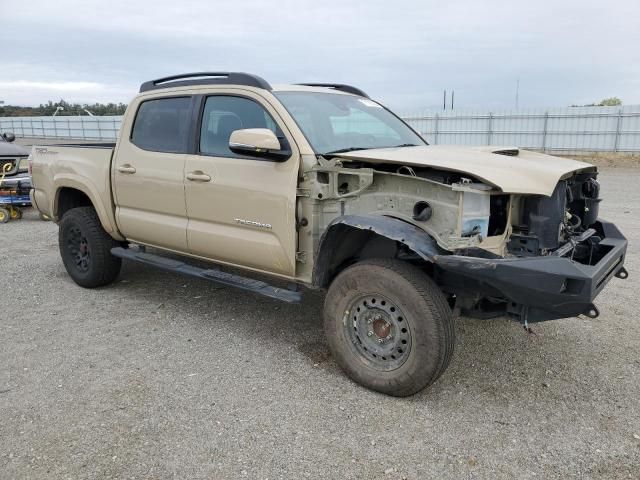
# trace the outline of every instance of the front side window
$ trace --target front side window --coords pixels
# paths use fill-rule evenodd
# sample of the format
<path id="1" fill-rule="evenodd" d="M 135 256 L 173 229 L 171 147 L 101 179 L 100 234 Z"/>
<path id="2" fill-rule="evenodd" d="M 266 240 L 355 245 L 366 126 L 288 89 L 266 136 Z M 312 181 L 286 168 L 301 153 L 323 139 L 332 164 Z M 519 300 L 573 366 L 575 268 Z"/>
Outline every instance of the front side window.
<path id="1" fill-rule="evenodd" d="M 132 132 L 131 142 L 140 148 L 151 151 L 173 153 L 187 153 L 189 132 L 191 97 L 176 97 L 174 98 L 164 98 L 145 101 L 139 105 Z"/>
<path id="2" fill-rule="evenodd" d="M 294 118 L 316 152 L 320 154 L 351 150 L 381 148 L 410 145 L 425 145 L 424 140 L 399 119 L 379 104 L 369 99 L 356 96 L 331 93 L 309 92 L 289 92 L 283 91 L 274 93 Z"/>
<path id="3" fill-rule="evenodd" d="M 284 143 L 284 135 L 268 112 L 258 103 L 252 100 L 241 97 L 220 95 L 208 97 L 205 104 L 202 120 L 200 138 L 200 152 L 208 155 L 244 158 L 244 156 L 235 153 L 229 149 L 229 141 L 232 131 L 251 128 L 266 128 L 274 132 L 279 139 Z"/>

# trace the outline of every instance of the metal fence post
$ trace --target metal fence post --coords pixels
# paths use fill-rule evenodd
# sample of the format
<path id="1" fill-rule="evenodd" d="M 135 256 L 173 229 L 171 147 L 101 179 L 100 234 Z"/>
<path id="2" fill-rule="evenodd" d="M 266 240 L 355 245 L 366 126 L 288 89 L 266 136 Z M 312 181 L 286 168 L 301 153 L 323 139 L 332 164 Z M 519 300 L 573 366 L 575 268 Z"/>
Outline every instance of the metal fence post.
<path id="1" fill-rule="evenodd" d="M 618 152 L 621 132 L 622 114 L 622 109 L 621 107 L 618 111 L 617 121 L 616 126 L 616 130 L 614 144 L 614 152 Z"/>
<path id="2" fill-rule="evenodd" d="M 543 129 L 542 148 L 542 152 L 546 152 L 547 133 L 548 123 L 549 114 L 547 110 L 545 113 L 544 120 Z"/>
<path id="3" fill-rule="evenodd" d="M 493 116 L 492 112 L 489 112 L 488 122 L 487 133 L 487 145 L 491 145 L 492 137 L 492 124 Z"/>
<path id="4" fill-rule="evenodd" d="M 437 145 L 438 143 L 439 123 L 439 115 L 437 112 L 435 115 L 434 140 L 434 144 Z"/>

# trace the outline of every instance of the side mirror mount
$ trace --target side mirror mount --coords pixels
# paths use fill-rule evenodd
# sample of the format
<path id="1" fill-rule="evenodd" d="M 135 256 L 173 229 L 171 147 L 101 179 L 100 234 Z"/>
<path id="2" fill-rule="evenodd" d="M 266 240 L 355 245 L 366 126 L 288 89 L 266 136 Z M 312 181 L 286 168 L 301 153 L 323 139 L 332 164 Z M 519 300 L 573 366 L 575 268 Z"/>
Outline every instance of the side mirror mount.
<path id="1" fill-rule="evenodd" d="M 6 132 L 2 134 L 2 136 L 6 142 L 12 142 L 15 140 L 15 136 L 13 133 L 9 132 Z"/>
<path id="2" fill-rule="evenodd" d="M 252 128 L 248 129 L 242 129 L 233 131 L 229 140 L 229 149 L 235 153 L 259 156 L 276 160 L 284 160 L 291 156 L 291 151 L 287 148 L 283 148 L 280 141 L 272 130 L 264 128 Z"/>

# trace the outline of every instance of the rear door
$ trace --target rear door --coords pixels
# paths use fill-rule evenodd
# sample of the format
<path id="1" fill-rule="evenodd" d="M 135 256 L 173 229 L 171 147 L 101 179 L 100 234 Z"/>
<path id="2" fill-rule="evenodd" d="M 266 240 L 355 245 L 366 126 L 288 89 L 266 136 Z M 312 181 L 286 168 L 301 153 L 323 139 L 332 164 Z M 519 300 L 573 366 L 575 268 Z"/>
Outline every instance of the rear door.
<path id="1" fill-rule="evenodd" d="M 185 189 L 188 218 L 188 243 L 192 254 L 243 267 L 284 276 L 293 276 L 295 271 L 296 232 L 295 217 L 296 188 L 299 163 L 299 152 L 284 124 L 270 104 L 253 92 L 231 89 L 227 92 L 202 97 L 197 154 L 187 156 L 185 170 Z M 268 128 L 275 132 L 283 146 L 291 150 L 291 156 L 283 161 L 275 161 L 264 158 L 234 153 L 228 147 L 230 134 L 235 130 L 246 128 Z"/>
<path id="2" fill-rule="evenodd" d="M 130 240 L 182 252 L 188 252 L 186 235 L 187 219 L 184 192 L 184 169 L 193 126 L 192 114 L 194 97 L 188 96 L 157 97 L 147 100 L 138 100 L 136 115 L 126 119 L 121 131 L 131 133 L 121 138 L 116 152 L 112 172 L 118 229 Z"/>

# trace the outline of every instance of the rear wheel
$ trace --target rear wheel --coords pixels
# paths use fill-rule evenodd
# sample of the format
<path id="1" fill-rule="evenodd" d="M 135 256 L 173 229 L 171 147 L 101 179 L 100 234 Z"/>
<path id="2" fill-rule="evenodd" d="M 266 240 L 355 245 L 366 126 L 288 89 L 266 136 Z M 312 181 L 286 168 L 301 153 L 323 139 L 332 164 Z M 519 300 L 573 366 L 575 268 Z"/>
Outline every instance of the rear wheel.
<path id="1" fill-rule="evenodd" d="M 10 215 L 12 220 L 17 219 L 21 219 L 23 215 L 21 209 L 14 207 L 12 207 L 10 211 Z"/>
<path id="2" fill-rule="evenodd" d="M 10 220 L 11 216 L 9 211 L 8 210 L 4 208 L 0 208 L 0 223 L 6 223 Z"/>
<path id="3" fill-rule="evenodd" d="M 433 280 L 416 267 L 401 261 L 389 259 L 377 259 L 362 262 L 349 267 L 339 274 L 330 286 L 325 302 L 324 324 L 330 348 L 338 363 L 352 379 L 370 389 L 396 396 L 406 396 L 414 394 L 434 382 L 447 368 L 453 353 L 455 338 L 452 314 L 445 297 Z"/>
<path id="4" fill-rule="evenodd" d="M 65 213 L 60 223 L 59 234 L 59 248 L 63 262 L 68 273 L 77 284 L 86 288 L 93 288 L 106 285 L 114 281 L 118 276 L 121 266 L 121 259 L 110 255 L 111 248 L 119 246 L 118 242 L 105 232 L 95 211 L 92 207 L 80 207 L 72 209 Z"/>

